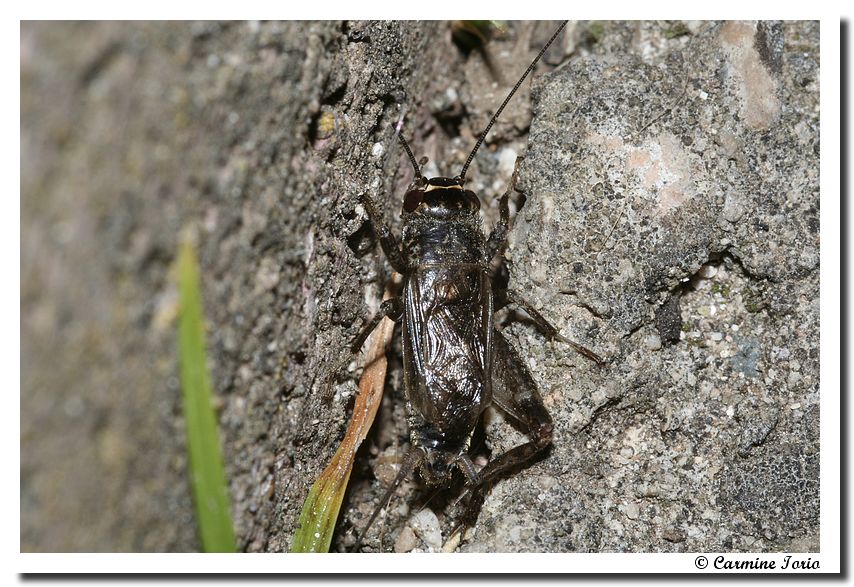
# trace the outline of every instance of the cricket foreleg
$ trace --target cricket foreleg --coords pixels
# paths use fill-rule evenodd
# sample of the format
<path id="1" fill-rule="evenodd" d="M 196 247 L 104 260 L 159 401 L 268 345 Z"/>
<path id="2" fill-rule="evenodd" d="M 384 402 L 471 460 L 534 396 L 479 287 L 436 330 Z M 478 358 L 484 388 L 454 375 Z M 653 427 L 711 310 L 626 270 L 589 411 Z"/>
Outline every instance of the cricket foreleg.
<path id="1" fill-rule="evenodd" d="M 372 224 L 374 232 L 380 243 L 386 257 L 394 270 L 399 273 L 404 274 L 408 272 L 408 263 L 397 238 L 384 221 L 372 199 L 366 194 L 361 194 L 360 200 Z"/>
<path id="2" fill-rule="evenodd" d="M 516 190 L 519 163 L 525 158 L 519 157 L 516 161 L 512 177 L 508 188 L 500 199 L 500 214 L 499 219 L 490 234 L 487 241 L 485 261 L 488 265 L 498 254 L 502 253 L 505 247 L 510 225 L 509 198 L 512 192 Z"/>
<path id="3" fill-rule="evenodd" d="M 500 333 L 495 331 L 493 343 L 493 401 L 516 421 L 529 438 L 529 442 L 513 448 L 490 461 L 477 475 L 477 481 L 468 487 L 469 499 L 457 530 L 473 526 L 487 491 L 499 479 L 515 469 L 528 466 L 552 443 L 553 422 L 536 388 L 536 384 L 524 363 Z"/>
<path id="4" fill-rule="evenodd" d="M 485 258 L 486 263 L 490 263 L 494 257 L 502 252 L 506 245 L 506 241 L 509 228 L 509 190 L 500 198 L 500 216 L 498 221 L 492 230 L 487 240 Z"/>
<path id="5" fill-rule="evenodd" d="M 403 303 L 401 297 L 394 297 L 383 301 L 378 312 L 362 329 L 352 341 L 351 346 L 351 350 L 355 353 L 359 351 L 368 337 L 379 324 L 383 318 L 387 317 L 396 322 L 401 316 L 403 312 Z"/>

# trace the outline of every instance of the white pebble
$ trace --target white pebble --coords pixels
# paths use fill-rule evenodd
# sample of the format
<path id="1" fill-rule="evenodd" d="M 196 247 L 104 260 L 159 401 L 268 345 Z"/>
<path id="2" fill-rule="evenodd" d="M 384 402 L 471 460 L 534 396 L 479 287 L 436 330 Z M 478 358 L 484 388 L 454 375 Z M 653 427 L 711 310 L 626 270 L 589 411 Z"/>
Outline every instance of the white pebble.
<path id="1" fill-rule="evenodd" d="M 718 270 L 716 266 L 710 265 L 704 265 L 698 272 L 700 276 L 704 278 L 709 279 L 713 277 L 717 274 Z"/>
<path id="2" fill-rule="evenodd" d="M 660 336 L 657 334 L 651 334 L 646 336 L 644 340 L 644 345 L 651 350 L 658 350 L 662 348 L 662 342 Z"/>
<path id="3" fill-rule="evenodd" d="M 432 510 L 425 508 L 413 515 L 410 521 L 410 525 L 416 534 L 431 551 L 439 551 L 442 546 L 442 539 L 439 521 L 436 515 Z"/>
<path id="4" fill-rule="evenodd" d="M 633 520 L 637 519 L 639 516 L 639 506 L 633 502 L 626 505 L 625 509 L 625 513 L 627 517 Z"/>
<path id="5" fill-rule="evenodd" d="M 513 172 L 517 158 L 517 154 L 516 150 L 510 147 L 507 147 L 500 152 L 498 156 L 498 168 L 501 175 L 509 177 Z"/>

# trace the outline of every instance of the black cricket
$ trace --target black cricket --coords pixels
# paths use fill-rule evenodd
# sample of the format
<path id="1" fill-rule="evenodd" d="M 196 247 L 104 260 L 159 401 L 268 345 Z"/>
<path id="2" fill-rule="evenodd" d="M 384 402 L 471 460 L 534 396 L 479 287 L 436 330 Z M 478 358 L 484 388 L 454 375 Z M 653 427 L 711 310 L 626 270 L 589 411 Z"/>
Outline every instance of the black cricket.
<path id="1" fill-rule="evenodd" d="M 455 466 L 467 479 L 466 491 L 459 501 L 469 498 L 456 531 L 473 524 L 490 485 L 511 470 L 530 464 L 552 441 L 553 424 L 527 367 L 493 323 L 494 312 L 511 303 L 523 308 L 549 339 L 565 342 L 590 359 L 602 363 L 597 354 L 565 338 L 524 299 L 510 289 L 496 290 L 489 270 L 494 258 L 504 251 L 509 225 L 509 196 L 515 188 L 516 174 L 500 200 L 500 217 L 487 238 L 481 228 L 479 197 L 464 187 L 466 171 L 494 122 L 535 65 L 565 26 L 565 20 L 541 50 L 492 117 L 457 177 L 424 178 L 410 148 L 399 132 L 398 137 L 416 173 L 405 196 L 402 211 L 402 245 L 389 229 L 371 198 L 364 194 L 360 198 L 390 265 L 404 277 L 400 296 L 384 301 L 378 313 L 355 338 L 351 347 L 356 353 L 384 316 L 401 323 L 406 403 L 411 443 L 400 471 L 363 530 L 355 549 L 398 485 L 418 466 L 428 486 L 448 484 Z M 493 402 L 513 418 L 531 440 L 496 457 L 478 472 L 468 454 L 472 435 L 484 410 Z"/>

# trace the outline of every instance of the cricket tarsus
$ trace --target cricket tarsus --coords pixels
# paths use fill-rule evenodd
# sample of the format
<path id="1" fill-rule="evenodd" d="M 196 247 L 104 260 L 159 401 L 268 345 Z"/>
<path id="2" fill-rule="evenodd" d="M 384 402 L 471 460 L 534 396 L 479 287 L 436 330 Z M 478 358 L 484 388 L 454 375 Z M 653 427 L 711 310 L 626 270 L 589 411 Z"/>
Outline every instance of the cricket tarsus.
<path id="1" fill-rule="evenodd" d="M 372 224 L 374 232 L 379 241 L 385 255 L 394 270 L 404 275 L 408 270 L 408 264 L 397 238 L 391 231 L 383 220 L 372 199 L 366 194 L 361 194 L 360 200 Z"/>
<path id="2" fill-rule="evenodd" d="M 598 355 L 566 339 L 526 301 L 511 291 L 497 289 L 490 274 L 492 259 L 504 251 L 510 224 L 509 201 L 517 173 L 500 202 L 500 218 L 488 237 L 482 232 L 479 196 L 463 187 L 466 169 L 498 115 L 566 23 L 562 24 L 525 72 L 483 132 L 458 177 L 424 178 L 407 142 L 398 135 L 416 174 L 402 204 L 402 237 L 399 241 L 387 226 L 370 196 L 360 197 L 381 246 L 392 267 L 403 276 L 400 296 L 384 302 L 379 312 L 354 339 L 353 347 L 359 347 L 384 316 L 401 323 L 406 408 L 411 445 L 400 471 L 376 509 L 357 542 L 357 549 L 365 534 L 400 483 L 416 468 L 429 486 L 446 486 L 457 468 L 467 479 L 464 510 L 459 527 L 471 526 L 476 519 L 485 494 L 496 481 L 513 470 L 531 465 L 552 442 L 552 422 L 527 367 L 494 325 L 494 311 L 512 302 L 526 311 L 549 339 L 564 341 L 589 358 L 600 362 Z M 485 409 L 493 402 L 509 414 L 530 440 L 494 458 L 479 472 L 468 455 L 474 430 Z"/>
<path id="3" fill-rule="evenodd" d="M 516 186 L 518 178 L 519 163 L 525 159 L 522 157 L 518 157 L 514 165 L 514 170 L 509 185 L 507 189 L 500 199 L 499 204 L 499 219 L 489 235 L 486 246 L 486 255 L 485 260 L 487 264 L 491 264 L 494 258 L 504 252 L 510 222 L 509 205 L 509 199 L 512 192 L 516 190 Z"/>

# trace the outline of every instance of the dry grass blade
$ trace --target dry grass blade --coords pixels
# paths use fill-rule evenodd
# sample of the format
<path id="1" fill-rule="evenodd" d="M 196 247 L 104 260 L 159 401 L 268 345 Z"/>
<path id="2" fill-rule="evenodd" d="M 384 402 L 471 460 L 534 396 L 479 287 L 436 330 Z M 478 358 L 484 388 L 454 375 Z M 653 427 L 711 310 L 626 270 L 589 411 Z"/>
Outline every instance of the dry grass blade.
<path id="1" fill-rule="evenodd" d="M 329 464 L 313 485 L 306 499 L 300 516 L 299 525 L 291 547 L 291 552 L 328 552 L 336 522 L 358 448 L 369 432 L 381 403 L 387 366 L 386 352 L 393 334 L 394 322 L 385 317 L 368 340 L 364 371 L 361 378 L 351 421 L 341 444 Z M 384 299 L 390 297 L 388 289 Z"/>

